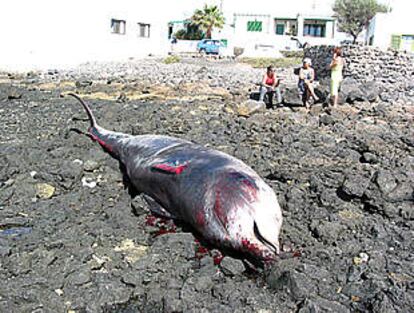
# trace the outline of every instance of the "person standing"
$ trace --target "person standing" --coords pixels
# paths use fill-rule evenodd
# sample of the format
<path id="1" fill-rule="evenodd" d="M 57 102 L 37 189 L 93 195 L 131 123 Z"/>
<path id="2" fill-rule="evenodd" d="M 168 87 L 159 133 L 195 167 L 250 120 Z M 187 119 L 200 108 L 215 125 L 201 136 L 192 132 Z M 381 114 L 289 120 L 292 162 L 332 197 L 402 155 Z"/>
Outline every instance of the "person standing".
<path id="1" fill-rule="evenodd" d="M 343 77 L 342 73 L 344 65 L 344 60 L 342 57 L 342 52 L 340 47 L 335 47 L 334 50 L 333 56 L 330 64 L 331 76 L 330 92 L 331 98 L 331 102 L 334 108 L 336 106 L 338 102 L 339 88 L 342 81 Z"/>
<path id="2" fill-rule="evenodd" d="M 273 94 L 276 93 L 277 101 L 277 105 L 281 105 L 282 99 L 281 92 L 279 87 L 280 81 L 280 79 L 276 79 L 275 71 L 273 66 L 268 66 L 266 72 L 263 77 L 259 92 L 260 92 L 260 96 L 259 101 L 264 101 L 264 97 L 268 92 L 269 96 L 269 105 L 271 109 L 273 106 Z"/>

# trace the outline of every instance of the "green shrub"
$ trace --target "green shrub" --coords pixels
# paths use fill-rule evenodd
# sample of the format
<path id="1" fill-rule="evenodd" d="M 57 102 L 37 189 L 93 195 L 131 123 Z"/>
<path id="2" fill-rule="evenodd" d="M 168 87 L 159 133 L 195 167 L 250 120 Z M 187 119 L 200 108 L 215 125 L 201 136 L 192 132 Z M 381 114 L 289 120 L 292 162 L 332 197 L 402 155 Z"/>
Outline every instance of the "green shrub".
<path id="1" fill-rule="evenodd" d="M 176 38 L 182 40 L 187 38 L 185 38 L 187 34 L 187 33 L 185 29 L 181 29 L 179 30 L 174 34 Z"/>
<path id="2" fill-rule="evenodd" d="M 163 63 L 167 64 L 178 63 L 181 61 L 180 57 L 176 55 L 171 55 L 167 57 L 163 60 Z"/>
<path id="3" fill-rule="evenodd" d="M 246 58 L 241 58 L 239 62 L 248 64 L 252 66 L 254 68 L 265 68 L 269 66 L 270 65 L 272 65 L 277 68 L 285 68 L 297 65 L 300 65 L 302 62 L 302 58 L 298 58 L 294 57 L 290 58 L 250 58 L 244 57 Z"/>
<path id="4" fill-rule="evenodd" d="M 200 40 L 204 38 L 204 32 L 197 27 L 191 26 L 189 26 L 185 29 L 181 29 L 177 31 L 174 35 L 178 40 Z"/>
<path id="5" fill-rule="evenodd" d="M 284 57 L 289 58 L 304 58 L 304 52 L 303 50 L 291 51 L 285 50 L 287 51 L 280 51 Z"/>

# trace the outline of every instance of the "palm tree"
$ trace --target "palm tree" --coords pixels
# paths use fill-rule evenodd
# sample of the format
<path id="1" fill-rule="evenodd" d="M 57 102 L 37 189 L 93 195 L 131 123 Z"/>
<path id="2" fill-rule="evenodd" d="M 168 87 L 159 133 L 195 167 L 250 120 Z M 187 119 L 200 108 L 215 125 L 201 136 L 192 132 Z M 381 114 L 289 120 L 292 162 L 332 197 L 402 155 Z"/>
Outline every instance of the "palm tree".
<path id="1" fill-rule="evenodd" d="M 194 14 L 191 19 L 193 24 L 199 26 L 201 30 L 205 31 L 207 39 L 211 39 L 211 33 L 213 28 L 217 28 L 219 29 L 223 28 L 225 22 L 224 17 L 222 13 L 217 6 L 207 6 L 206 4 L 202 10 L 198 9 L 194 12 Z"/>

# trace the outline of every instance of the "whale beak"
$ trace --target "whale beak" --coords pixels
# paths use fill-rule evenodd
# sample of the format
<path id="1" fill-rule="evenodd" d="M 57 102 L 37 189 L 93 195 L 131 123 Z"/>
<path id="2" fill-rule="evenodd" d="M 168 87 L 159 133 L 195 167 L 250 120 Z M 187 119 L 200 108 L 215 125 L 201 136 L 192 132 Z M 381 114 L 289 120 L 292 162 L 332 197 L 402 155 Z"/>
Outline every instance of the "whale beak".
<path id="1" fill-rule="evenodd" d="M 265 247 L 276 255 L 279 254 L 279 244 L 277 243 L 273 243 L 268 240 L 261 234 L 256 222 L 254 222 L 254 233 L 258 241 L 262 243 Z"/>

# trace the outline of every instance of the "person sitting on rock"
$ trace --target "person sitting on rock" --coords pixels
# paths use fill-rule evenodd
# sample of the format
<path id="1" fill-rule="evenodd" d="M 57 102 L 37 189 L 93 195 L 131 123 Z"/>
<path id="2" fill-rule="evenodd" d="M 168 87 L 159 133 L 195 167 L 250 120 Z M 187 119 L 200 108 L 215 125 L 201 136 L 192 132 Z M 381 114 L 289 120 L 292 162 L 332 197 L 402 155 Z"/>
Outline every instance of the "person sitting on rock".
<path id="1" fill-rule="evenodd" d="M 341 48 L 339 47 L 335 47 L 333 57 L 330 64 L 331 74 L 331 83 L 330 88 L 331 102 L 334 108 L 337 104 L 338 100 L 339 88 L 342 81 L 342 72 L 344 65 L 344 60 L 342 57 Z"/>
<path id="2" fill-rule="evenodd" d="M 269 101 L 268 108 L 272 108 L 273 106 L 273 94 L 276 93 L 277 101 L 277 105 L 280 105 L 282 101 L 282 98 L 279 86 L 280 82 L 280 79 L 276 79 L 275 71 L 273 66 L 268 66 L 267 69 L 266 73 L 264 74 L 262 82 L 260 88 L 260 96 L 259 101 L 264 101 L 264 98 L 266 94 L 267 93 L 269 97 Z"/>
<path id="3" fill-rule="evenodd" d="M 299 80 L 298 85 L 299 91 L 303 101 L 304 106 L 308 109 L 310 108 L 310 98 L 313 97 L 314 101 L 318 101 L 320 99 L 316 95 L 314 89 L 313 83 L 315 76 L 314 70 L 311 66 L 311 59 L 306 57 L 303 61 L 303 65 L 300 69 L 299 74 Z"/>

